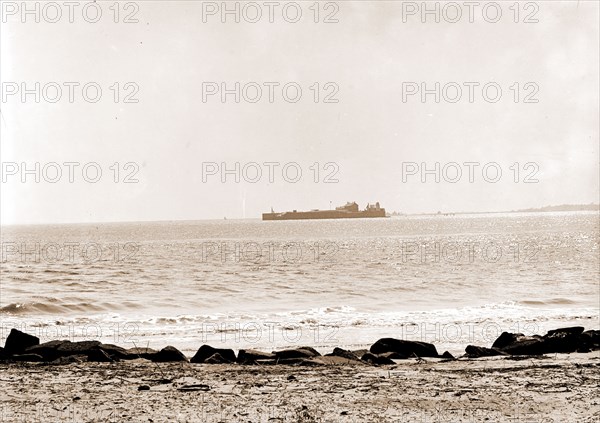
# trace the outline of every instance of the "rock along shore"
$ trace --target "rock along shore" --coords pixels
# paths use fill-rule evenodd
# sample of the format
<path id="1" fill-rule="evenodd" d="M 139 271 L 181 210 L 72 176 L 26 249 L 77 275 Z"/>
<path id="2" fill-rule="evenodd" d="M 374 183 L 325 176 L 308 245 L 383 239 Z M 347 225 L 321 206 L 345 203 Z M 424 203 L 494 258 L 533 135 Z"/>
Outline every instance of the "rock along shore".
<path id="1" fill-rule="evenodd" d="M 239 350 L 237 356 L 233 349 L 214 348 L 208 345 L 202 345 L 193 357 L 189 358 L 173 346 L 167 346 L 159 350 L 147 348 L 125 348 L 111 344 L 105 344 L 98 341 L 87 341 L 73 342 L 66 340 L 55 340 L 40 344 L 39 338 L 13 328 L 6 340 L 4 348 L 0 347 L 0 361 L 9 362 L 46 362 L 56 364 L 66 364 L 74 362 L 115 362 L 140 359 L 157 363 L 176 362 L 185 362 L 211 364 L 270 365 L 302 365 L 306 366 L 356 364 L 380 366 L 396 364 L 395 360 L 433 358 L 445 360 L 457 359 L 447 352 L 439 354 L 435 346 L 430 343 L 389 338 L 378 339 L 368 350 L 357 350 L 351 351 L 336 347 L 331 353 L 322 355 L 313 348 L 306 346 L 269 352 L 246 349 Z M 490 347 L 468 345 L 462 358 L 475 358 L 497 356 L 535 356 L 558 353 L 589 352 L 600 349 L 600 330 L 586 330 L 582 327 L 568 327 L 548 331 L 545 335 L 526 336 L 520 333 L 502 333 Z"/>

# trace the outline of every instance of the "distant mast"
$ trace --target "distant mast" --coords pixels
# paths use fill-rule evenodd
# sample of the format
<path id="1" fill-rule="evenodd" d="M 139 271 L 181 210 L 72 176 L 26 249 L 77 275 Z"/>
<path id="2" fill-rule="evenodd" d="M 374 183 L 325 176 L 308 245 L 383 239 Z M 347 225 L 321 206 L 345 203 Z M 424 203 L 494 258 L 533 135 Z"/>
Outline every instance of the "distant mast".
<path id="1" fill-rule="evenodd" d="M 243 219 L 247 218 L 246 217 L 246 192 L 245 189 L 242 193 L 242 209 Z"/>

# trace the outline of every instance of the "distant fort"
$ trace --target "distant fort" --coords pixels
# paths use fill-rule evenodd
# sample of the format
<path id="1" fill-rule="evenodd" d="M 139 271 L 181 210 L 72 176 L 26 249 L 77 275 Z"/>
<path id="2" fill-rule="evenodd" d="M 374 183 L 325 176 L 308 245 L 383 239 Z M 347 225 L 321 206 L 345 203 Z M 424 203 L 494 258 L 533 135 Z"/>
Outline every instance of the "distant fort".
<path id="1" fill-rule="evenodd" d="M 291 211 L 278 213 L 271 210 L 271 213 L 262 213 L 262 220 L 294 220 L 317 219 L 333 219 L 356 218 L 379 218 L 386 217 L 385 209 L 380 207 L 379 201 L 372 205 L 368 204 L 365 210 L 360 211 L 357 202 L 348 202 L 346 205 L 338 207 L 334 210 L 322 210 L 300 211 L 295 210 Z"/>

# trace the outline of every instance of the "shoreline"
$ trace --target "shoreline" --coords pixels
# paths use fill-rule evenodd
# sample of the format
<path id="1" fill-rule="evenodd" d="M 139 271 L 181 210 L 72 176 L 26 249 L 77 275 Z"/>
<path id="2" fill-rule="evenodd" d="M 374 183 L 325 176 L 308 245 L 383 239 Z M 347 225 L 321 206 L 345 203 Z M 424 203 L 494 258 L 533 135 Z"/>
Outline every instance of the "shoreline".
<path id="1" fill-rule="evenodd" d="M 0 224 L 0 228 L 12 228 L 36 226 L 96 225 L 144 224 L 163 224 L 172 223 L 179 224 L 183 223 L 204 222 L 243 221 L 263 221 L 259 215 L 258 217 L 247 218 L 241 217 L 224 219 L 220 217 L 197 219 L 157 220 L 134 220 L 112 221 L 90 221 L 68 222 L 36 222 L 14 223 L 4 223 Z M 572 209 L 560 209 L 554 210 L 550 209 L 538 208 L 517 210 L 495 211 L 465 211 L 453 212 L 449 211 L 443 212 L 434 212 L 402 213 L 393 211 L 388 217 L 404 217 L 435 216 L 442 217 L 445 215 L 477 215 L 500 214 L 525 214 L 554 213 L 561 212 L 568 213 L 591 212 L 596 213 L 600 211 L 600 205 L 593 204 L 591 205 L 573 205 L 576 206 L 583 206 Z"/>
<path id="2" fill-rule="evenodd" d="M 358 422 L 473 422 L 477 421 L 510 422 L 596 422 L 600 416 L 600 399 L 596 396 L 600 381 L 600 331 L 577 326 L 551 330 L 543 336 L 503 332 L 490 348 L 468 345 L 463 356 L 456 358 L 447 352 L 439 353 L 434 344 L 390 338 L 380 338 L 366 350 L 349 351 L 337 348 L 325 356 L 308 346 L 270 352 L 223 349 L 202 345 L 191 359 L 170 345 L 158 351 L 145 348 L 128 349 L 96 341 L 73 342 L 56 340 L 40 344 L 35 336 L 13 329 L 0 352 L 0 421 L 15 422 L 123 422 Z"/>
<path id="3" fill-rule="evenodd" d="M 125 348 L 144 347 L 159 349 L 167 345 L 173 345 L 189 357 L 193 355 L 201 344 L 208 344 L 216 348 L 232 348 L 236 353 L 242 349 L 255 349 L 267 351 L 295 348 L 305 345 L 311 346 L 322 354 L 330 353 L 335 346 L 350 350 L 367 349 L 376 339 L 391 336 L 400 339 L 433 343 L 442 353 L 445 349 L 457 356 L 463 353 L 466 345 L 491 345 L 497 336 L 504 331 L 520 331 L 528 334 L 543 333 L 553 328 L 565 326 L 578 326 L 599 328 L 597 318 L 580 318 L 567 321 L 552 320 L 545 322 L 522 321 L 517 325 L 498 320 L 479 323 L 441 323 L 389 326 L 372 327 L 354 326 L 348 323 L 341 327 L 330 325 L 300 325 L 296 321 L 289 323 L 290 331 L 286 329 L 287 323 L 265 325 L 226 323 L 187 325 L 181 323 L 152 328 L 139 327 L 137 322 L 111 323 L 51 324 L 41 325 L 44 319 L 18 324 L 19 319 L 13 318 L 4 322 L 0 339 L 0 348 L 4 343 L 12 327 L 40 338 L 40 343 L 61 339 L 79 342 L 94 339 L 107 344 L 115 344 Z"/>

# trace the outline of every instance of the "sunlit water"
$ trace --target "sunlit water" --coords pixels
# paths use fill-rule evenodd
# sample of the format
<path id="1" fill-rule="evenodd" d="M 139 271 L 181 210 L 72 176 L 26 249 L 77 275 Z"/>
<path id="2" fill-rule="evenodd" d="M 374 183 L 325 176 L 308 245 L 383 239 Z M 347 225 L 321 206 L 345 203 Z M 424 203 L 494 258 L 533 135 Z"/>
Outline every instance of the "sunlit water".
<path id="1" fill-rule="evenodd" d="M 489 346 L 502 330 L 544 334 L 547 329 L 575 324 L 597 329 L 599 325 L 599 222 L 597 213 L 499 214 L 447 216 L 417 216 L 374 219 L 264 222 L 258 220 L 136 223 L 3 227 L 0 304 L 2 339 L 13 326 L 38 335 L 42 342 L 53 339 L 96 339 L 125 346 L 161 347 L 171 344 L 191 355 L 202 343 L 239 348 L 275 349 L 286 346 L 311 345 L 326 352 L 334 346 L 361 348 L 384 336 L 432 342 L 440 349 L 460 353 L 468 343 Z"/>

